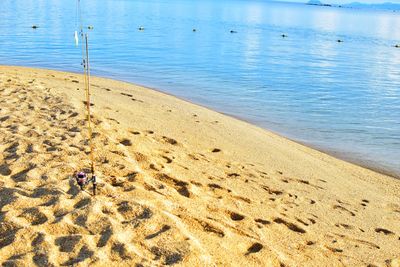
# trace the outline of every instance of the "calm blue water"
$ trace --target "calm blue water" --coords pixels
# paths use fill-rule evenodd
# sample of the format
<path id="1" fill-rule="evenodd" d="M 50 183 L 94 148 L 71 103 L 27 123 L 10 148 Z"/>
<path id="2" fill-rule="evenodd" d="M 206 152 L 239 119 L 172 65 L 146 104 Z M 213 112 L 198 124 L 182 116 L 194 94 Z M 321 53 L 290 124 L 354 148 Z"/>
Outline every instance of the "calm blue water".
<path id="1" fill-rule="evenodd" d="M 84 24 L 95 26 L 90 33 L 92 74 L 129 81 L 156 88 L 228 114 L 234 115 L 297 140 L 336 154 L 347 159 L 355 160 L 400 174 L 400 50 L 391 46 L 400 42 L 400 13 L 322 7 L 261 1 L 222 0 L 218 1 L 204 0 L 81 0 L 81 6 L 85 20 Z M 73 33 L 76 28 L 76 1 L 16 0 L 0 0 L 0 64 L 26 65 L 71 71 L 81 71 L 80 50 L 74 47 Z M 36 30 L 29 28 L 34 24 L 41 26 Z M 146 30 L 138 31 L 138 26 L 143 26 Z M 289 37 L 282 38 L 283 33 Z M 232 34 L 230 30 L 238 31 Z"/>

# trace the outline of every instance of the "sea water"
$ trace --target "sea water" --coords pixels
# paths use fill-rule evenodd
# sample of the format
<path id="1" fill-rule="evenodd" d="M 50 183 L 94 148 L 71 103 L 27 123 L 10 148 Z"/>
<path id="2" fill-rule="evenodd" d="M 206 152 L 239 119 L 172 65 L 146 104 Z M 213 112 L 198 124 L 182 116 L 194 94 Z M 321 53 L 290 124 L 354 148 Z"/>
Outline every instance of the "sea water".
<path id="1" fill-rule="evenodd" d="M 151 87 L 206 106 L 221 112 L 238 117 L 303 143 L 308 144 L 346 159 L 394 173 L 400 174 L 400 48 L 393 47 L 400 42 L 400 12 L 326 7 L 252 0 L 90 0 L 80 0 L 83 25 L 89 36 L 89 40 L 92 74 L 128 81 Z M 0 64 L 31 66 L 78 72 L 82 70 L 80 49 L 75 47 L 74 34 L 80 24 L 76 1 L 16 0 L 0 0 Z M 86 28 L 93 25 L 92 31 Z"/>

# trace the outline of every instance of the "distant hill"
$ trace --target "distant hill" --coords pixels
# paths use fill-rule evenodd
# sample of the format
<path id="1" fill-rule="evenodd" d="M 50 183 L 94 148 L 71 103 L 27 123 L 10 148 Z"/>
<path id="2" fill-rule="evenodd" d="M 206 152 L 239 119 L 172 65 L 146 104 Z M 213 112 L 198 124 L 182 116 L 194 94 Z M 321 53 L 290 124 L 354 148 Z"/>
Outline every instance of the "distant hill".
<path id="1" fill-rule="evenodd" d="M 343 7 L 356 8 L 364 8 L 373 9 L 392 10 L 400 10 L 400 4 L 393 3 L 391 2 L 387 2 L 379 4 L 366 4 L 358 2 L 355 2 L 351 3 L 342 5 Z"/>
<path id="2" fill-rule="evenodd" d="M 387 2 L 379 4 L 369 4 L 357 2 L 353 2 L 351 3 L 338 5 L 336 4 L 322 3 L 321 1 L 317 0 L 311 0 L 306 3 L 308 5 L 326 6 L 330 7 L 330 6 L 334 7 L 347 8 L 368 9 L 385 10 L 389 10 L 400 11 L 400 4 L 393 3 L 391 2 Z"/>
<path id="3" fill-rule="evenodd" d="M 308 5 L 312 5 L 325 6 L 333 6 L 330 4 L 325 4 L 318 0 L 311 0 L 307 2 Z"/>

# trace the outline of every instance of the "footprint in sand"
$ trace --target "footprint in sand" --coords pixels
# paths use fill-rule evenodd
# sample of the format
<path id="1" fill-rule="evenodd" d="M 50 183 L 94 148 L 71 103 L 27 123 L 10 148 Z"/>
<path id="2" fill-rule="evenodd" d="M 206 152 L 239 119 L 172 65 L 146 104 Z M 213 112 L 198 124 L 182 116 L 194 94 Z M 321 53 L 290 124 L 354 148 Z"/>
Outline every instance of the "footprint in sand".
<path id="1" fill-rule="evenodd" d="M 194 219 L 202 228 L 205 231 L 216 235 L 222 238 L 223 237 L 225 236 L 225 233 L 221 230 L 207 222 L 203 221 L 199 219 Z"/>
<path id="2" fill-rule="evenodd" d="M 17 152 L 19 147 L 19 143 L 17 142 L 15 142 L 12 144 L 7 148 L 3 151 L 7 154 L 6 155 L 4 158 L 5 160 L 18 159 L 19 157 L 18 153 Z"/>
<path id="3" fill-rule="evenodd" d="M 112 176 L 111 179 L 111 185 L 114 187 L 124 187 L 125 181 L 123 178 Z"/>
<path id="4" fill-rule="evenodd" d="M 0 118 L 0 122 L 4 122 L 10 118 L 10 116 L 5 116 Z"/>
<path id="5" fill-rule="evenodd" d="M 186 155 L 191 159 L 197 161 L 199 161 L 199 157 L 198 159 L 195 155 L 191 154 Z"/>
<path id="6" fill-rule="evenodd" d="M 235 178 L 240 177 L 240 174 L 236 173 L 227 173 L 227 177 L 231 178 Z"/>
<path id="7" fill-rule="evenodd" d="M 67 266 L 73 266 L 88 259 L 92 258 L 92 257 L 94 254 L 94 252 L 89 249 L 85 244 L 80 250 L 77 257 L 71 258 L 67 261 L 62 264 L 62 265 Z"/>
<path id="8" fill-rule="evenodd" d="M 130 131 L 130 133 L 132 133 L 134 135 L 140 135 L 140 132 L 136 131 Z"/>
<path id="9" fill-rule="evenodd" d="M 233 198 L 240 201 L 250 204 L 253 202 L 248 198 L 236 195 L 232 196 L 232 198 Z M 227 189 L 229 193 L 230 191 L 231 193 L 231 190 Z"/>
<path id="10" fill-rule="evenodd" d="M 350 225 L 342 223 L 338 223 L 334 225 L 339 228 L 343 228 L 349 230 L 354 229 L 354 227 Z"/>
<path id="11" fill-rule="evenodd" d="M 126 157 L 125 153 L 123 151 L 113 150 L 109 152 L 111 152 L 111 153 L 124 157 Z"/>
<path id="12" fill-rule="evenodd" d="M 306 245 L 311 246 L 317 243 L 313 241 L 308 241 L 307 240 Z"/>
<path id="13" fill-rule="evenodd" d="M 128 252 L 124 244 L 117 242 L 111 246 L 111 252 L 117 254 L 118 257 L 123 260 L 131 259 L 131 256 L 128 255 Z"/>
<path id="14" fill-rule="evenodd" d="M 165 168 L 164 165 L 155 163 L 151 163 L 150 165 L 149 163 L 149 169 L 156 171 L 160 171 Z"/>
<path id="15" fill-rule="evenodd" d="M 127 174 L 123 177 L 128 178 L 126 179 L 130 182 L 134 182 L 136 181 L 136 177 L 137 177 L 139 173 L 137 172 L 131 172 Z"/>
<path id="16" fill-rule="evenodd" d="M 171 229 L 171 226 L 167 225 L 163 225 L 163 226 L 160 230 L 155 233 L 148 235 L 144 238 L 147 239 L 145 240 L 152 239 L 167 231 Z"/>
<path id="17" fill-rule="evenodd" d="M 164 136 L 162 138 L 163 141 L 169 144 L 173 145 L 177 145 L 178 143 L 175 139 Z"/>
<path id="18" fill-rule="evenodd" d="M 7 163 L 3 163 L 5 164 L 0 165 L 0 175 L 5 176 L 7 176 L 11 174 L 12 172 Z"/>
<path id="19" fill-rule="evenodd" d="M 87 106 L 87 101 L 82 101 L 85 106 Z M 93 107 L 95 104 L 94 103 L 90 103 L 90 107 Z"/>
<path id="20" fill-rule="evenodd" d="M 25 209 L 24 212 L 18 217 L 22 217 L 24 218 L 31 223 L 31 225 L 35 226 L 36 225 L 40 225 L 48 221 L 48 219 L 46 215 L 41 212 L 40 212 L 38 208 L 27 208 L 29 209 Z"/>
<path id="21" fill-rule="evenodd" d="M 80 235 L 72 235 L 68 236 L 64 236 L 60 237 L 55 240 L 55 246 L 56 244 L 59 248 L 59 251 L 62 252 L 68 252 L 68 253 L 73 251 L 75 247 L 82 238 L 82 236 Z"/>
<path id="22" fill-rule="evenodd" d="M 38 233 L 38 234 L 35 238 L 31 243 L 32 248 L 34 253 L 34 255 L 32 258 L 33 262 L 38 266 L 54 266 L 54 265 L 50 263 L 48 257 L 47 253 L 44 253 L 45 247 L 49 245 L 45 240 L 45 235 L 42 233 Z"/>
<path id="23" fill-rule="evenodd" d="M 31 246 L 34 247 L 40 246 L 44 241 L 45 239 L 45 234 L 44 234 L 40 232 L 39 232 L 37 236 L 35 237 L 31 243 Z"/>
<path id="24" fill-rule="evenodd" d="M 315 224 L 316 222 L 317 221 L 311 218 L 308 218 L 308 220 L 312 223 L 310 224 Z"/>
<path id="25" fill-rule="evenodd" d="M 154 246 L 150 250 L 154 255 L 155 256 L 154 260 L 158 260 L 163 259 L 163 263 L 166 265 L 173 265 L 180 262 L 184 259 L 185 256 L 183 252 L 179 251 L 171 251 L 164 248 L 162 248 Z"/>
<path id="26" fill-rule="evenodd" d="M 361 201 L 361 205 L 365 207 L 366 207 L 369 202 L 368 200 L 364 199 Z"/>
<path id="27" fill-rule="evenodd" d="M 23 182 L 27 181 L 27 176 L 28 172 L 36 168 L 36 165 L 35 165 L 31 163 L 30 164 L 27 168 L 20 171 L 19 172 L 12 175 L 11 178 L 12 179 L 16 182 Z"/>
<path id="28" fill-rule="evenodd" d="M 333 209 L 338 209 L 338 210 L 346 212 L 352 216 L 355 216 L 355 213 L 339 205 L 335 205 L 334 204 Z"/>
<path id="29" fill-rule="evenodd" d="M 229 214 L 230 218 L 234 221 L 240 221 L 244 219 L 246 217 L 242 215 L 235 212 L 228 211 L 227 213 Z"/>
<path id="30" fill-rule="evenodd" d="M 118 203 L 117 211 L 124 217 L 125 221 L 121 222 L 124 224 L 133 224 L 135 228 L 136 227 L 140 225 L 143 220 L 145 220 L 149 219 L 153 216 L 153 212 L 147 207 L 142 205 L 127 201 L 121 201 L 123 202 Z"/>
<path id="31" fill-rule="evenodd" d="M 272 223 L 271 222 L 267 220 L 261 219 L 254 219 L 254 221 L 263 225 L 267 225 Z"/>
<path id="32" fill-rule="evenodd" d="M 125 146 L 132 146 L 132 142 L 128 139 L 124 139 L 119 142 L 119 143 Z"/>
<path id="33" fill-rule="evenodd" d="M 173 163 L 171 162 L 174 161 L 170 158 L 166 156 L 162 156 L 163 159 L 165 159 L 167 164 Z"/>
<path id="34" fill-rule="evenodd" d="M 282 195 L 283 193 L 283 191 L 272 189 L 269 187 L 265 185 L 261 187 L 271 195 Z"/>
<path id="35" fill-rule="evenodd" d="M 122 95 L 130 97 L 134 97 L 133 96 L 132 94 L 123 93 L 119 93 Z"/>
<path id="36" fill-rule="evenodd" d="M 383 233 L 385 235 L 393 235 L 395 234 L 391 231 L 383 228 L 375 228 L 375 232 L 379 233 Z"/>
<path id="37" fill-rule="evenodd" d="M 192 196 L 188 188 L 189 183 L 171 177 L 166 174 L 162 173 L 157 173 L 154 178 L 155 178 L 160 181 L 165 183 L 170 186 L 171 186 L 181 195 L 188 198 L 192 198 L 190 197 Z"/>
<path id="38" fill-rule="evenodd" d="M 75 210 L 76 209 L 79 209 L 84 207 L 90 204 L 91 203 L 91 199 L 89 198 L 85 198 L 81 200 L 74 205 Z"/>
<path id="39" fill-rule="evenodd" d="M 304 225 L 305 226 L 309 226 L 309 223 L 308 223 L 303 220 L 299 218 L 295 217 L 296 221 Z"/>
<path id="40" fill-rule="evenodd" d="M 250 246 L 245 254 L 246 256 L 252 253 L 256 253 L 262 250 L 263 249 L 263 245 L 259 243 L 255 243 Z"/>
<path id="41" fill-rule="evenodd" d="M 0 230 L 0 249 L 7 246 L 12 245 L 15 240 L 15 239 L 17 232 L 21 229 L 18 226 L 7 222 L 2 222 L 2 224 Z"/>
<path id="42" fill-rule="evenodd" d="M 54 265 L 50 263 L 48 257 L 47 253 L 44 253 L 38 250 L 34 252 L 36 253 L 35 254 L 32 258 L 33 262 L 38 266 L 54 266 Z"/>
<path id="43" fill-rule="evenodd" d="M 213 183 L 209 183 L 211 184 L 208 184 L 208 187 L 212 189 L 218 189 L 225 190 L 225 188 L 224 188 L 218 184 Z"/>
<path id="44" fill-rule="evenodd" d="M 343 250 L 338 248 L 334 248 L 329 246 L 325 246 L 326 248 L 335 253 L 339 253 L 343 252 Z"/>
<path id="45" fill-rule="evenodd" d="M 133 155 L 134 159 L 138 162 L 146 162 L 148 161 L 148 157 L 145 155 L 139 152 L 137 152 L 133 153 Z"/>
<path id="46" fill-rule="evenodd" d="M 106 118 L 107 120 L 112 121 L 118 124 L 119 124 L 121 123 L 117 120 L 112 118 Z"/>
<path id="47" fill-rule="evenodd" d="M 286 221 L 281 218 L 275 218 L 273 221 L 278 224 L 283 224 L 289 229 L 295 232 L 303 234 L 307 232 L 306 231 L 298 226 L 292 223 Z"/>
<path id="48" fill-rule="evenodd" d="M 112 227 L 111 226 L 107 226 L 106 228 L 101 231 L 99 240 L 98 241 L 96 245 L 98 247 L 102 247 L 106 246 L 111 237 L 113 233 Z"/>
<path id="49" fill-rule="evenodd" d="M 82 214 L 80 215 L 75 217 L 74 220 L 73 220 L 75 224 L 82 227 L 86 227 L 86 223 L 88 219 L 88 216 L 84 214 Z"/>

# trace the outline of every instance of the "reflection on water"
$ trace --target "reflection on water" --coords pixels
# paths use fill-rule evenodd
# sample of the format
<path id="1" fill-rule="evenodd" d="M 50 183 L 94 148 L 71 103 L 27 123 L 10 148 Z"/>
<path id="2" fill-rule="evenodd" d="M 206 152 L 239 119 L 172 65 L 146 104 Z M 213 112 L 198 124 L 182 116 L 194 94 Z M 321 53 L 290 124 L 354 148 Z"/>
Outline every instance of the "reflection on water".
<path id="1" fill-rule="evenodd" d="M 86 24 L 95 26 L 90 33 L 91 58 L 94 74 L 130 81 L 156 88 L 208 106 L 223 112 L 240 117 L 298 140 L 352 159 L 356 158 L 400 173 L 400 50 L 391 46 L 400 41 L 400 15 L 392 12 L 370 11 L 254 1 L 231 0 L 227 1 L 161 0 L 87 0 L 81 1 Z M 76 27 L 75 10 L 75 1 L 51 1 L 1 0 L 0 5 L 0 60 L 2 64 L 28 65 L 80 72 L 80 51 L 74 47 L 73 33 Z M 34 24 L 41 26 L 36 31 L 29 27 Z M 143 26 L 145 31 L 137 31 L 138 26 Z"/>

